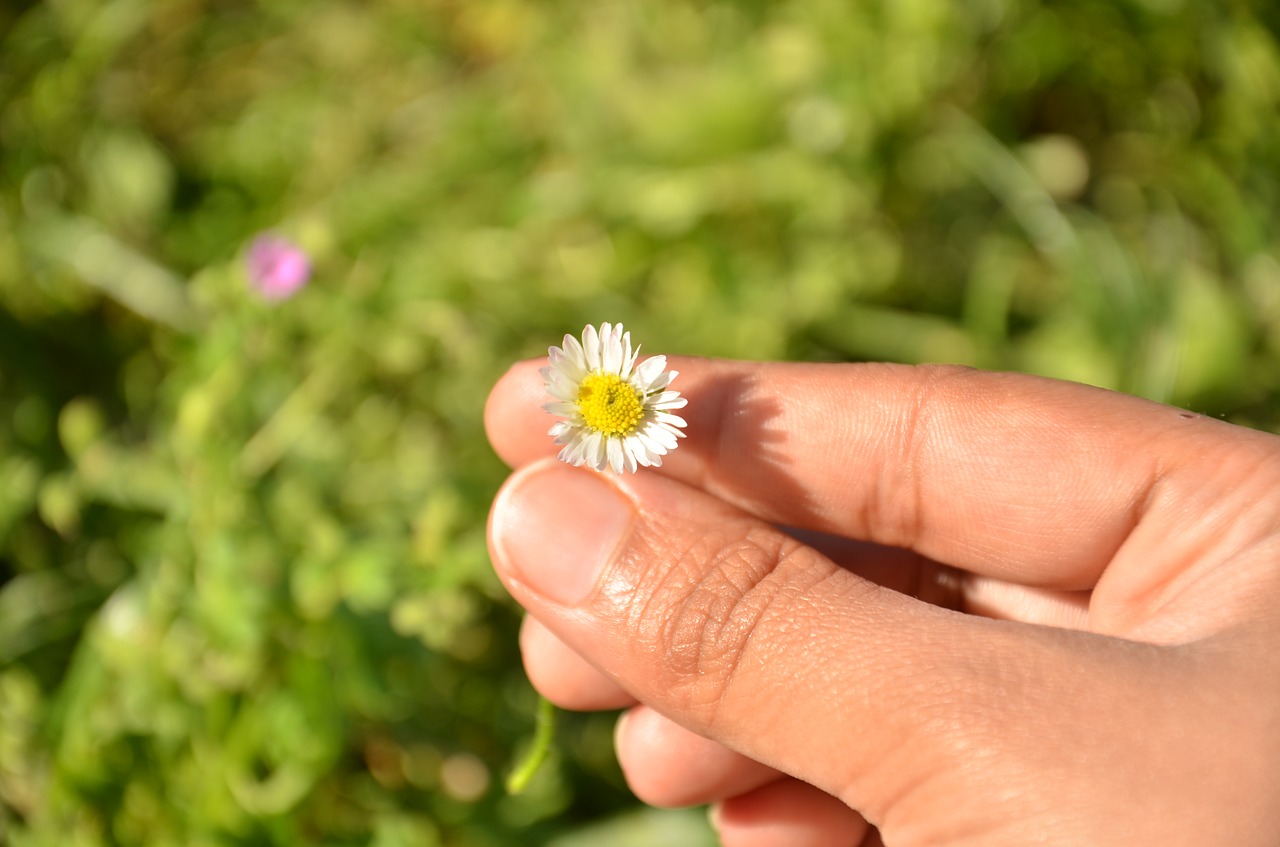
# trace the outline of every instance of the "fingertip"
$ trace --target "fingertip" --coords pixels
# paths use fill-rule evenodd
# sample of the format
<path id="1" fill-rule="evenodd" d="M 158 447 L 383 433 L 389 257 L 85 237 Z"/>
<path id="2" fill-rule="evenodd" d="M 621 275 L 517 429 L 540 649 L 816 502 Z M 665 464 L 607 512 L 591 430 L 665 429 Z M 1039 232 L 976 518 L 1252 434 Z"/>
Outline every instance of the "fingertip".
<path id="1" fill-rule="evenodd" d="M 784 777 L 777 770 L 686 729 L 650 708 L 642 705 L 630 709 L 621 716 L 615 729 L 614 741 L 620 765 L 629 786 L 636 796 L 649 805 L 670 808 L 684 807 L 708 803 L 753 790 Z"/>
<path id="2" fill-rule="evenodd" d="M 633 705 L 636 701 L 626 691 L 584 659 L 533 617 L 526 617 L 520 630 L 520 645 L 526 672 L 533 687 L 544 697 L 560 708 L 579 711 L 590 711 L 622 708 Z"/>
<path id="3" fill-rule="evenodd" d="M 550 439 L 544 438 L 546 428 L 550 426 L 551 418 L 546 418 L 547 427 L 532 426 L 534 419 L 547 417 L 541 407 L 545 393 L 538 371 L 544 360 L 525 360 L 514 364 L 496 381 L 486 400 L 484 414 L 484 425 L 489 442 L 497 454 L 511 467 L 519 467 L 537 457 L 549 454 L 554 446 Z"/>
<path id="4" fill-rule="evenodd" d="M 863 843 L 870 829 L 865 819 L 838 799 L 798 780 L 787 779 L 770 784 L 751 792 L 733 797 L 719 803 L 711 812 L 711 819 L 724 847 L 854 847 Z"/>

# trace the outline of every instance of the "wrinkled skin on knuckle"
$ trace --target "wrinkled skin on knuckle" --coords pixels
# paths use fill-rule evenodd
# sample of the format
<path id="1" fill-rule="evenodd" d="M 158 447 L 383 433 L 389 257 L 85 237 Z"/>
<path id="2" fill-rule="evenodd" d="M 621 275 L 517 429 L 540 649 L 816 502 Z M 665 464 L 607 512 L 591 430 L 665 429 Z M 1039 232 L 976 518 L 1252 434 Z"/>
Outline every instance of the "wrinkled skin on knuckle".
<path id="1" fill-rule="evenodd" d="M 710 722 L 744 662 L 751 661 L 752 646 L 762 622 L 788 590 L 788 580 L 779 573 L 793 567 L 796 551 L 803 549 L 798 543 L 774 531 L 742 523 L 708 531 L 676 554 L 666 578 L 661 580 L 649 602 L 644 625 L 650 647 L 659 664 L 658 679 L 679 708 L 697 710 Z"/>

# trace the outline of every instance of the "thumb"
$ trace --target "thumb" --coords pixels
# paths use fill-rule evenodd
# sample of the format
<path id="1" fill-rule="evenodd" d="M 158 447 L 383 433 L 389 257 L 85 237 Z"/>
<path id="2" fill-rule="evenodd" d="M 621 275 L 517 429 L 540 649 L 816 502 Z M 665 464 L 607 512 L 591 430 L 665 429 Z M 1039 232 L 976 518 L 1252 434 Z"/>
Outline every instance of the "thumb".
<path id="1" fill-rule="evenodd" d="M 983 805 L 955 803 L 957 792 L 992 789 L 992 779 L 1026 780 L 1037 767 L 1062 772 L 1061 751 L 1102 750 L 1119 741 L 1083 721 L 1061 720 L 1064 708 L 1096 715 L 1099 709 L 1119 712 L 1149 680 L 1142 644 L 1113 649 L 1118 642 L 1095 635 L 988 620 L 941 609 L 861 579 L 770 525 L 701 491 L 654 473 L 615 478 L 542 460 L 514 474 L 496 500 L 489 525 L 493 561 L 510 592 L 530 613 L 636 698 L 692 730 L 832 793 L 883 827 L 891 816 L 920 823 L 939 804 L 962 816 Z M 1049 727 L 1038 726 L 1036 717 L 1052 707 L 1059 719 Z"/>

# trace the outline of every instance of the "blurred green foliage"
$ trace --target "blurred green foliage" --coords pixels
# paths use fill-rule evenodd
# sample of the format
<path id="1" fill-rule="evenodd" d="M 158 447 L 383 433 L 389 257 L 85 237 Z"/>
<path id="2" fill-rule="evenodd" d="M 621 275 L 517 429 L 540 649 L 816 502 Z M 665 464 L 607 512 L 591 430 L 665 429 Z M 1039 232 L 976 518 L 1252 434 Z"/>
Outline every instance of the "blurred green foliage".
<path id="1" fill-rule="evenodd" d="M 1051 374 L 1126 390 L 1268 428 L 1280 421 L 1280 16 L 1269 3 L 1168 0 L 813 0 L 809 2 L 534 2 L 530 0 L 51 0 L 0 9 L 0 840 L 16 845 L 410 844 L 706 843 L 697 815 L 635 813 L 611 758 L 608 717 L 566 719 L 556 760 L 524 796 L 504 796 L 500 776 L 531 731 L 534 703 L 514 650 L 515 614 L 490 572 L 482 534 L 488 502 L 505 472 L 484 441 L 480 414 L 488 387 L 514 358 L 532 356 L 589 321 L 624 320 L 650 351 L 759 358 L 946 361 Z M 278 306 L 256 298 L 241 270 L 246 242 L 264 229 L 295 238 L 316 263 L 311 286 Z"/>

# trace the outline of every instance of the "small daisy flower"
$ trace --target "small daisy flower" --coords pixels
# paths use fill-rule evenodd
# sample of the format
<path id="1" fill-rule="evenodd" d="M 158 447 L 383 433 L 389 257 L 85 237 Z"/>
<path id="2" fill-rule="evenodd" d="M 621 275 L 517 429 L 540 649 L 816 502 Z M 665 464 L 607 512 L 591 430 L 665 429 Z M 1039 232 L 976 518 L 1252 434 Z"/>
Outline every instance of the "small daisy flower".
<path id="1" fill-rule="evenodd" d="M 609 467 L 616 473 L 635 472 L 639 466 L 661 466 L 663 456 L 676 448 L 687 422 L 670 410 L 683 408 L 688 401 L 668 387 L 678 372 L 665 370 L 666 356 L 653 356 L 636 366 L 639 348 L 633 350 L 630 337 L 621 324 L 603 323 L 598 330 L 590 324 L 583 329 L 581 341 L 567 334 L 562 347 L 549 347 L 549 365 L 540 369 L 548 391 L 556 400 L 543 405 L 544 410 L 563 417 L 548 430 L 557 444 L 564 445 L 557 458 L 575 466 L 586 465 L 598 471 Z"/>

